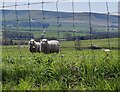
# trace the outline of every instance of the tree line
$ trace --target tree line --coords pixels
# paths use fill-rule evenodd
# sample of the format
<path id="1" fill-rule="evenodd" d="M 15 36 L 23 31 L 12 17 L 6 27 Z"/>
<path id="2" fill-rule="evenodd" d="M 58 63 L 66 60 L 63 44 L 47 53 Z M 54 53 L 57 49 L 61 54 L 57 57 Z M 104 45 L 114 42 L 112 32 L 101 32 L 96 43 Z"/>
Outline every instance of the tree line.
<path id="1" fill-rule="evenodd" d="M 24 41 L 27 40 L 27 41 L 30 40 L 32 38 L 37 40 L 38 42 L 41 38 L 42 37 L 36 38 L 35 38 L 33 33 L 31 32 L 25 32 L 11 31 L 3 31 L 2 34 L 3 41 L 2 42 L 3 45 L 17 45 L 18 44 L 18 40 L 22 40 L 20 44 L 28 44 Z M 100 39 L 109 38 L 107 37 L 112 38 L 118 38 L 118 32 L 108 32 L 110 33 L 104 32 L 100 32 L 94 31 L 91 33 L 91 37 L 89 31 L 86 35 L 82 36 L 78 35 L 77 36 L 72 34 L 72 33 L 67 32 L 65 33 L 63 38 L 58 38 L 60 39 L 65 39 L 67 41 L 73 41 L 77 39 L 77 40 L 81 40 L 96 39 Z M 50 40 L 54 40 L 52 39 L 56 40 L 54 39 L 58 40 L 59 39 L 56 37 L 44 37 Z"/>

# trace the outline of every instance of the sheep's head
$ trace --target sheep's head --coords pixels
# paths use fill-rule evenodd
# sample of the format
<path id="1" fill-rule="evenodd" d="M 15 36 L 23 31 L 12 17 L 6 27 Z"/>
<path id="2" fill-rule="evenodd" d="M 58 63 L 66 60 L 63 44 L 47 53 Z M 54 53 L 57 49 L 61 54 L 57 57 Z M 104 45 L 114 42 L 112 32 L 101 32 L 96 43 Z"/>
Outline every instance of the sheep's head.
<path id="1" fill-rule="evenodd" d="M 46 39 L 42 39 L 41 41 L 41 45 L 43 46 L 47 46 L 45 45 L 48 44 L 48 40 Z"/>
<path id="2" fill-rule="evenodd" d="M 33 39 L 32 38 L 29 42 L 30 49 L 31 48 L 35 48 L 35 40 Z"/>
<path id="3" fill-rule="evenodd" d="M 45 39 L 40 40 L 43 42 L 47 42 L 49 40 Z"/>
<path id="4" fill-rule="evenodd" d="M 33 45 L 35 42 L 34 38 L 33 40 L 32 38 L 29 42 L 30 45 Z"/>

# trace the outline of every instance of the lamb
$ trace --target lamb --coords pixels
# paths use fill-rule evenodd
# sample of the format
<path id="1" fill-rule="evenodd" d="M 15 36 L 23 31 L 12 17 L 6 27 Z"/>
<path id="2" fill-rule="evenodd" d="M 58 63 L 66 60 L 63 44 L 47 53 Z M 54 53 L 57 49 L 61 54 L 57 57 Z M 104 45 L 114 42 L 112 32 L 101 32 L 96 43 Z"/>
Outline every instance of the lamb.
<path id="1" fill-rule="evenodd" d="M 41 43 L 39 42 L 37 42 L 33 39 L 32 38 L 29 42 L 29 51 L 33 53 L 34 52 L 39 52 L 40 54 L 41 50 Z"/>
<path id="2" fill-rule="evenodd" d="M 55 40 L 51 40 L 49 41 L 46 39 L 42 39 L 41 42 L 41 52 L 45 53 L 46 54 L 55 52 L 59 53 L 59 41 Z"/>

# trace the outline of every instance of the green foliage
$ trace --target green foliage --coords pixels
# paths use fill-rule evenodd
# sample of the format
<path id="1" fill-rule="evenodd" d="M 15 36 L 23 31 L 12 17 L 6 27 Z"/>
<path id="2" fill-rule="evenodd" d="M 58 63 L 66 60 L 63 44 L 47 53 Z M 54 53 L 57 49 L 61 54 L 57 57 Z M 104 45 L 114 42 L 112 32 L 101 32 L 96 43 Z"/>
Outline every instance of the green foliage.
<path id="1" fill-rule="evenodd" d="M 7 46 L 7 50 L 3 45 L 2 53 L 3 51 L 2 62 L 2 89 L 5 90 L 114 90 L 118 91 L 120 87 L 120 63 L 118 60 L 118 50 L 111 50 L 112 54 L 111 56 L 110 52 L 108 56 L 107 57 L 105 52 L 100 49 L 101 50 L 94 50 L 92 53 L 92 50 L 85 50 L 75 51 L 75 49 L 67 48 L 61 48 L 61 52 L 57 54 L 57 53 L 46 54 L 38 53 L 31 53 L 29 52 L 27 47 L 21 48 L 21 50 L 17 48 L 19 47 L 13 46 Z M 20 56 L 20 55 L 20 50 L 22 54 L 22 56 Z M 68 45 L 72 44 L 73 43 L 69 43 Z M 103 43 L 105 46 L 104 42 Z M 88 44 L 90 43 L 85 43 Z"/>

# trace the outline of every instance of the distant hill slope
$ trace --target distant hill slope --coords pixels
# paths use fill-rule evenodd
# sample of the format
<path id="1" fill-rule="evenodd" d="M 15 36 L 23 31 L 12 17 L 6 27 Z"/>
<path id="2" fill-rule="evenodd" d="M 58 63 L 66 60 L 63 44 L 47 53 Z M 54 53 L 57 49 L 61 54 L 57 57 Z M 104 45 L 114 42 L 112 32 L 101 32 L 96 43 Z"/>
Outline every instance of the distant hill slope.
<path id="1" fill-rule="evenodd" d="M 92 21 L 92 25 L 99 26 L 106 26 L 107 20 L 107 16 L 106 14 L 92 13 L 91 17 Z M 88 25 L 89 23 L 89 13 L 85 12 L 81 13 L 76 13 L 74 14 L 75 18 L 74 24 L 75 23 L 77 25 L 84 24 Z M 59 12 L 60 19 L 60 23 L 62 24 L 69 25 L 67 24 L 72 24 L 73 20 L 73 14 L 69 12 Z M 57 18 L 57 12 L 51 11 L 44 11 L 45 15 L 45 22 L 50 24 L 51 25 L 58 25 L 56 24 Z M 30 14 L 31 22 L 36 22 L 34 21 L 42 23 L 43 21 L 42 11 L 40 10 L 30 10 Z M 17 14 L 18 14 L 17 16 L 19 20 L 19 22 L 23 23 L 24 25 L 24 22 L 28 22 L 29 18 L 28 20 L 29 17 L 28 12 L 27 10 L 17 10 Z M 5 10 L 5 17 L 6 21 L 9 21 L 16 22 L 16 18 L 15 11 L 13 10 Z M 110 22 L 110 26 L 116 28 L 117 28 L 118 22 L 118 16 L 112 15 L 109 16 L 110 21 L 108 22 Z M 11 24 L 7 23 L 9 24 L 7 25 L 13 25 Z M 2 11 L 1 9 L 0 12 Z M 1 12 L 0 15 L 2 14 Z"/>

